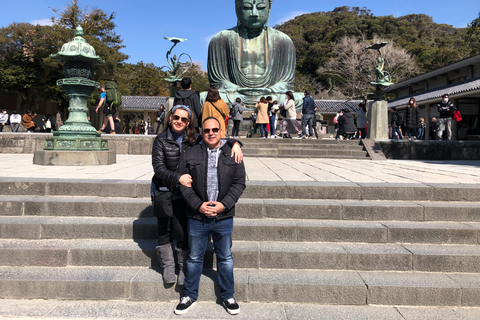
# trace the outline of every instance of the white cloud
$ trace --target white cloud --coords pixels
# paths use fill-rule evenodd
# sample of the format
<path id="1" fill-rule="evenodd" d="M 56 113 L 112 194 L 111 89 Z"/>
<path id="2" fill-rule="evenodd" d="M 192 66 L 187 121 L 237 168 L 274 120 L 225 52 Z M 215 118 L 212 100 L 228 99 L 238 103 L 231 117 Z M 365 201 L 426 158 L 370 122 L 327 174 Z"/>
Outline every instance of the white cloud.
<path id="1" fill-rule="evenodd" d="M 44 26 L 48 25 L 49 26 L 53 25 L 52 21 L 50 20 L 52 19 L 41 19 L 37 20 L 32 20 L 30 23 L 34 25 L 40 25 Z"/>
<path id="2" fill-rule="evenodd" d="M 301 15 L 310 13 L 311 12 L 299 11 L 295 11 L 291 12 L 285 17 L 281 19 L 276 22 L 276 25 L 280 25 L 290 20 L 295 18 L 296 17 Z"/>

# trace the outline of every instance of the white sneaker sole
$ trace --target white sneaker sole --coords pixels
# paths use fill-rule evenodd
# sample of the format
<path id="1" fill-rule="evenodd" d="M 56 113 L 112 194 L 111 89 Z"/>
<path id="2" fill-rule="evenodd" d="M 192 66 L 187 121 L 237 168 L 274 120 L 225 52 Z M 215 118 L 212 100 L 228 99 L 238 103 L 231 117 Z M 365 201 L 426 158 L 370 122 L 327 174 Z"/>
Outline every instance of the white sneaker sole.
<path id="1" fill-rule="evenodd" d="M 196 303 L 196 301 L 192 303 L 188 308 L 183 310 L 179 310 L 175 309 L 174 312 L 174 313 L 178 315 L 182 315 L 188 312 L 188 310 L 192 308 Z"/>

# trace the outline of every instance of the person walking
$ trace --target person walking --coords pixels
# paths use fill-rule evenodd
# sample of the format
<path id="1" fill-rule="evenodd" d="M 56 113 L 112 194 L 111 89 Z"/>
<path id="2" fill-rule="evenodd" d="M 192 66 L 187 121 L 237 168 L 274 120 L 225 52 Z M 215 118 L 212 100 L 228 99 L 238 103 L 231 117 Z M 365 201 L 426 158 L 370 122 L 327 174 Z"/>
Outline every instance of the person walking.
<path id="1" fill-rule="evenodd" d="M 265 97 L 261 97 L 257 103 L 255 107 L 255 109 L 257 113 L 257 117 L 256 124 L 259 126 L 261 138 L 266 138 L 268 137 L 267 124 L 269 122 L 268 111 L 268 103 Z"/>
<path id="2" fill-rule="evenodd" d="M 229 109 L 225 101 L 221 99 L 218 89 L 214 87 L 210 87 L 207 94 L 205 103 L 203 105 L 201 110 L 201 114 L 203 118 L 202 121 L 209 117 L 214 117 L 221 123 L 222 129 L 222 137 L 220 138 L 225 138 L 226 127 L 225 126 L 225 119 L 229 113 Z"/>
<path id="3" fill-rule="evenodd" d="M 418 140 L 425 140 L 425 130 L 426 126 L 424 118 L 420 118 L 420 121 L 418 131 Z"/>
<path id="4" fill-rule="evenodd" d="M 232 244 L 233 218 L 235 214 L 235 205 L 245 188 L 246 173 L 243 162 L 235 162 L 231 155 L 232 150 L 229 145 L 220 139 L 222 133 L 221 124 L 215 117 L 207 117 L 202 124 L 202 142 L 186 150 L 179 166 L 181 175 L 190 175 L 192 179 L 191 186 L 181 185 L 180 190 L 188 206 L 186 211 L 187 219 L 188 240 L 190 252 L 186 261 L 186 271 L 183 292 L 183 296 L 175 309 L 175 314 L 184 314 L 195 304 L 199 294 L 200 279 L 203 269 L 205 253 L 210 236 L 213 241 L 213 246 L 217 262 L 218 281 L 220 289 L 220 296 L 226 309 L 229 314 L 240 314 L 240 308 L 234 297 L 234 268 L 231 250 Z"/>
<path id="5" fill-rule="evenodd" d="M 242 105 L 242 100 L 238 96 L 232 106 L 230 114 L 231 114 L 233 122 L 232 137 L 235 138 L 239 138 L 239 133 L 240 125 L 243 120 L 243 113 L 245 110 L 245 105 Z"/>
<path id="6" fill-rule="evenodd" d="M 400 131 L 400 127 L 402 123 L 402 117 L 401 117 L 396 109 L 396 107 L 393 107 L 390 109 L 392 114 L 391 116 L 391 120 L 392 134 L 392 139 L 401 140 L 403 140 L 402 135 Z"/>
<path id="7" fill-rule="evenodd" d="M 418 129 L 420 121 L 420 118 L 419 109 L 416 102 L 415 98 L 411 97 L 406 108 L 404 123 L 405 121 L 406 130 L 408 137 L 409 140 L 413 140 L 418 139 Z"/>
<path id="8" fill-rule="evenodd" d="M 4 126 L 8 123 L 9 117 L 6 111 L 7 110 L 2 110 L 2 112 L 0 114 L 0 132 L 3 132 Z"/>
<path id="9" fill-rule="evenodd" d="M 104 107 L 103 112 L 105 114 L 104 121 L 102 127 L 96 132 L 104 132 L 107 125 L 107 121 L 110 125 L 110 129 L 115 127 L 113 119 L 114 112 L 112 107 L 111 109 L 112 101 L 107 100 L 109 99 L 106 95 L 105 89 L 105 85 L 101 85 L 100 90 L 101 90 L 100 99 L 99 103 L 95 111 L 97 114 L 99 109 L 103 106 Z M 115 130 L 111 130 L 109 134 L 116 134 Z"/>
<path id="10" fill-rule="evenodd" d="M 22 119 L 22 118 L 19 113 L 15 110 L 10 116 L 10 124 L 12 132 L 17 132 Z"/>
<path id="11" fill-rule="evenodd" d="M 301 121 L 302 129 L 302 138 L 313 138 L 313 132 L 315 128 L 315 133 L 318 139 L 318 134 L 316 131 L 316 124 L 315 113 L 316 109 L 315 103 L 308 90 L 305 90 L 304 94 L 302 110 L 302 117 Z M 308 125 L 309 131 L 308 137 L 306 131 Z"/>
<path id="12" fill-rule="evenodd" d="M 292 138 L 289 133 L 297 133 L 299 138 L 301 138 L 302 132 L 302 128 L 296 119 L 297 114 L 295 107 L 294 95 L 292 91 L 286 91 L 286 99 L 283 103 L 283 107 L 285 111 L 285 117 L 282 122 L 282 128 L 281 133 L 283 136 L 283 138 Z"/>
<path id="13" fill-rule="evenodd" d="M 359 103 L 357 111 L 356 109 L 355 115 L 357 122 L 357 128 L 360 132 L 360 139 L 366 139 L 367 137 L 367 129 L 366 131 L 367 125 L 367 111 L 365 103 Z"/>
<path id="14" fill-rule="evenodd" d="M 165 108 L 163 104 L 161 104 L 158 111 L 157 110 L 157 115 L 156 119 L 157 123 L 157 127 L 155 133 L 156 134 L 158 134 L 158 132 L 161 126 L 163 128 L 165 120 Z"/>

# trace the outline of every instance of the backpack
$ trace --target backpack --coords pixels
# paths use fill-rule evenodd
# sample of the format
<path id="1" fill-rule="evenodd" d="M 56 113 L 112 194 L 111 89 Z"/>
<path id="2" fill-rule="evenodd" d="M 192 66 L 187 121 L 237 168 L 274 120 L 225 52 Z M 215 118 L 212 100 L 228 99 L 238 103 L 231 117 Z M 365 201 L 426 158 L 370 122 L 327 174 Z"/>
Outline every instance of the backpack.
<path id="1" fill-rule="evenodd" d="M 122 96 L 115 81 L 107 81 L 106 85 L 105 86 L 106 99 L 110 104 L 111 102 L 110 107 L 113 113 L 115 113 L 114 110 L 122 105 Z"/>
<path id="2" fill-rule="evenodd" d="M 232 106 L 229 113 L 232 118 L 236 116 L 237 112 L 235 108 L 235 106 Z"/>

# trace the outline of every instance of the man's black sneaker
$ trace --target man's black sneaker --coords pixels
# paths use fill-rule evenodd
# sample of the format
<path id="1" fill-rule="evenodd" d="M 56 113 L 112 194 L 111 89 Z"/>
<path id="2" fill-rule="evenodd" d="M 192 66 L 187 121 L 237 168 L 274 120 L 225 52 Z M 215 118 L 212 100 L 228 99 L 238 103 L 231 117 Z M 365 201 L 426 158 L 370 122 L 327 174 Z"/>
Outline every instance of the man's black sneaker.
<path id="1" fill-rule="evenodd" d="M 191 298 L 189 297 L 182 297 L 180 300 L 180 302 L 176 307 L 174 311 L 175 314 L 180 315 L 187 313 L 187 312 L 196 302 L 191 300 Z"/>
<path id="2" fill-rule="evenodd" d="M 229 299 L 223 302 L 223 303 L 226 308 L 228 313 L 232 315 L 235 315 L 240 313 L 240 308 L 238 304 L 233 297 Z"/>

